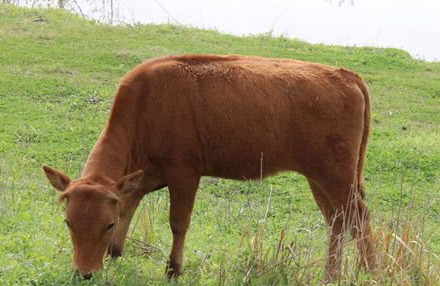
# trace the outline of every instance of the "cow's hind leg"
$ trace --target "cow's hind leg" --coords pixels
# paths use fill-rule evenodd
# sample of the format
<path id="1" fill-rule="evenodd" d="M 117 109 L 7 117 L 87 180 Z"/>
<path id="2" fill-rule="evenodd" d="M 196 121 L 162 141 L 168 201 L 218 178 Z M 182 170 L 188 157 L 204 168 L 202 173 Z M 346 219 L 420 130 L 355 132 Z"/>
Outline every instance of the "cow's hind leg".
<path id="1" fill-rule="evenodd" d="M 314 182 L 310 180 L 308 180 L 311 189 L 315 200 L 324 217 L 329 228 L 329 245 L 325 270 L 325 279 L 327 282 L 334 281 L 339 279 L 341 265 L 341 261 L 343 242 L 343 235 L 344 231 L 340 223 L 334 223 L 338 220 L 335 219 L 337 215 L 332 203 L 329 199 L 324 189 Z"/>
<path id="2" fill-rule="evenodd" d="M 343 246 L 343 240 L 346 230 L 350 230 L 352 235 L 356 241 L 358 249 L 360 267 L 361 266 L 368 270 L 372 270 L 376 268 L 376 262 L 375 253 L 372 241 L 372 235 L 369 211 L 362 200 L 360 193 L 354 186 L 357 186 L 351 179 L 342 180 L 333 179 L 321 180 L 321 184 L 311 184 L 313 192 L 319 191 L 323 192 L 332 206 L 333 211 L 330 222 L 331 228 L 328 263 L 327 264 L 326 273 L 328 280 L 334 280 L 339 279 Z"/>
<path id="3" fill-rule="evenodd" d="M 357 199 L 353 204 L 356 209 L 354 212 L 354 216 L 351 231 L 353 237 L 356 241 L 359 255 L 358 263 L 360 267 L 368 271 L 372 271 L 376 270 L 377 266 L 376 255 L 373 243 L 373 239 L 370 220 L 370 213 L 363 200 L 359 196 L 361 195 L 357 193 Z"/>
<path id="4" fill-rule="evenodd" d="M 168 185 L 170 196 L 170 224 L 173 236 L 172 248 L 166 271 L 168 279 L 175 278 L 182 274 L 183 254 L 185 236 L 190 223 L 192 210 L 193 208 L 195 197 L 200 178 L 201 177 L 190 172 L 179 171 L 176 176 L 172 176 L 168 181 Z"/>
<path id="5" fill-rule="evenodd" d="M 358 265 L 366 270 L 375 270 L 377 266 L 375 250 L 374 250 L 372 233 L 370 219 L 370 213 L 363 200 L 360 192 L 357 188 L 355 182 L 351 183 L 345 184 L 332 192 L 330 188 L 328 189 L 329 197 L 332 202 L 333 206 L 338 212 L 335 216 L 334 223 L 341 226 L 343 232 L 346 230 L 350 230 L 353 238 L 355 239 L 358 251 Z"/>

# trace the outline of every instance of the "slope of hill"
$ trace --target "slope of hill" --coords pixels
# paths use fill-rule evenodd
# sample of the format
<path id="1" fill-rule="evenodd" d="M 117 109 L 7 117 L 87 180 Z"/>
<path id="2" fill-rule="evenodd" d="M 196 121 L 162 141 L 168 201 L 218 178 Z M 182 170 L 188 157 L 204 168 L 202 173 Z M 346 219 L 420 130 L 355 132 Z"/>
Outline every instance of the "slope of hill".
<path id="1" fill-rule="evenodd" d="M 344 278 L 347 282 L 407 285 L 439 285 L 440 232 L 440 63 L 429 63 L 412 59 L 406 52 L 394 49 L 361 48 L 315 45 L 296 40 L 263 36 L 237 37 L 211 31 L 168 25 L 108 26 L 86 20 L 63 11 L 27 9 L 0 4 L 0 284 L 60 285 L 65 283 L 123 285 L 167 284 L 163 274 L 171 239 L 167 218 L 168 199 L 166 192 L 154 193 L 143 202 L 135 218 L 124 259 L 107 262 L 105 270 L 90 281 L 76 281 L 70 270 L 71 248 L 68 231 L 63 224 L 62 207 L 57 204 L 57 195 L 46 182 L 40 168 L 44 162 L 77 177 L 88 153 L 104 125 L 119 79 L 136 65 L 148 58 L 170 54 L 197 53 L 244 54 L 281 58 L 293 58 L 346 67 L 359 73 L 368 83 L 372 99 L 373 129 L 366 166 L 368 201 L 372 213 L 382 270 L 378 275 L 360 274 L 354 268 L 355 254 L 350 242 L 344 263 Z M 282 174 L 262 182 L 235 182 L 210 178 L 203 180 L 186 249 L 185 275 L 178 284 L 316 285 L 322 277 L 324 245 L 326 241 L 326 233 L 322 218 L 303 178 L 294 174 Z"/>

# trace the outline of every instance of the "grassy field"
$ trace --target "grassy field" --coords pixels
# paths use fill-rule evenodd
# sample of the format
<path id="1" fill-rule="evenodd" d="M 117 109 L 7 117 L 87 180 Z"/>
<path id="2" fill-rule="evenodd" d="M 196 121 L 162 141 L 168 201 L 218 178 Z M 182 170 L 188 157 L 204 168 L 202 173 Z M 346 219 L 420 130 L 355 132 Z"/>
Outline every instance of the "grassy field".
<path id="1" fill-rule="evenodd" d="M 171 234 L 168 224 L 168 195 L 166 191 L 152 193 L 142 203 L 133 221 L 124 256 L 120 259 L 106 262 L 105 269 L 88 281 L 78 280 L 71 272 L 71 244 L 68 230 L 63 221 L 63 205 L 57 203 L 57 194 L 48 184 L 40 168 L 45 163 L 64 171 L 72 177 L 77 177 L 88 154 L 105 123 L 119 79 L 136 65 L 146 59 L 160 55 L 191 53 L 245 54 L 282 58 L 292 58 L 346 67 L 359 73 L 369 85 L 373 111 L 373 130 L 366 164 L 367 202 L 372 212 L 375 240 L 378 248 L 381 270 L 377 275 L 358 272 L 354 266 L 355 254 L 353 242 L 348 241 L 343 263 L 344 278 L 340 285 L 440 285 L 440 63 L 429 63 L 412 59 L 406 52 L 394 49 L 351 48 L 309 44 L 301 41 L 264 36 L 238 37 L 210 31 L 167 25 L 148 25 L 111 27 L 88 21 L 62 11 L 25 9 L 0 4 L 0 285 L 169 285 L 165 279 L 164 270 L 171 243 Z M 205 177 L 200 187 L 186 246 L 185 275 L 175 284 L 186 285 L 318 285 L 322 279 L 327 235 L 323 219 L 303 178 L 295 174 L 282 174 L 261 182 L 237 182 Z"/>

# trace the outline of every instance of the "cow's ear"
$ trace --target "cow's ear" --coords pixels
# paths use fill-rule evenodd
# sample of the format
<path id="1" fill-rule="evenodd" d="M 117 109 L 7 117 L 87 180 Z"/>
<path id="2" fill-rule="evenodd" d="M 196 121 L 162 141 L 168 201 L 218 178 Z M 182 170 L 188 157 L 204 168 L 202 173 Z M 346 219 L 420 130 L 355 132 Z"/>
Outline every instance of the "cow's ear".
<path id="1" fill-rule="evenodd" d="M 138 170 L 138 171 L 132 173 L 125 176 L 118 180 L 116 184 L 117 188 L 120 193 L 125 193 L 137 190 L 140 184 L 143 177 L 144 172 L 142 170 Z"/>
<path id="2" fill-rule="evenodd" d="M 71 180 L 69 177 L 61 172 L 54 169 L 48 166 L 44 165 L 42 168 L 45 173 L 47 178 L 52 186 L 57 190 L 61 192 L 65 191 L 69 184 L 70 184 Z"/>

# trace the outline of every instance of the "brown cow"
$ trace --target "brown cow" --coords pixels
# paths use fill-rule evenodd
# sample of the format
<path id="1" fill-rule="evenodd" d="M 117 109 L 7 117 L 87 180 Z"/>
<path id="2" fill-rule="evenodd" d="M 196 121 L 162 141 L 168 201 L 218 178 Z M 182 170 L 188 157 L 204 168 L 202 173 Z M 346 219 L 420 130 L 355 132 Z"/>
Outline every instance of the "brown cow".
<path id="1" fill-rule="evenodd" d="M 181 275 L 185 235 L 189 225 L 195 196 L 201 176 L 212 176 L 241 180 L 259 178 L 261 170 L 266 177 L 282 171 L 297 171 L 307 178 L 315 199 L 331 230 L 326 269 L 326 280 L 339 279 L 344 231 L 349 228 L 357 241 L 361 266 L 372 270 L 376 265 L 368 210 L 359 195 L 362 191 L 362 174 L 370 123 L 370 101 L 366 85 L 356 74 L 344 69 L 300 61 L 239 56 L 186 55 L 160 58 L 148 61 L 138 66 L 122 80 L 106 126 L 90 154 L 80 179 L 73 181 L 60 172 L 45 166 L 44 170 L 50 182 L 61 194 L 61 199 L 67 201 L 66 222 L 70 229 L 74 252 L 73 263 L 76 270 L 87 277 L 100 268 L 106 249 L 114 257 L 121 255 L 130 222 L 141 199 L 150 192 L 168 186 L 170 197 L 170 219 L 173 241 L 167 273 L 169 277 Z"/>

